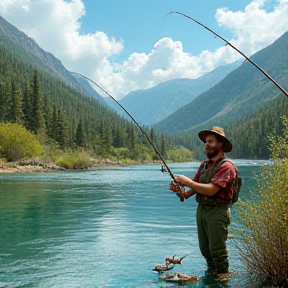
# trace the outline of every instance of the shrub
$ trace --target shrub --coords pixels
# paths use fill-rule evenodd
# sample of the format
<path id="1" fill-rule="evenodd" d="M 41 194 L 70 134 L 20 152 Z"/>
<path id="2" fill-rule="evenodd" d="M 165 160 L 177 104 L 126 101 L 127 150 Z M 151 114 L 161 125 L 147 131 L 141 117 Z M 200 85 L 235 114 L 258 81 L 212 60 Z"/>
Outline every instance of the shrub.
<path id="1" fill-rule="evenodd" d="M 30 158 L 35 157 L 40 155 L 42 151 L 42 146 L 37 140 L 35 135 L 28 131 L 22 126 L 17 124 L 9 123 L 0 123 L 0 156 L 6 158 L 8 162 L 12 161 L 16 161 L 23 158 Z"/>
<path id="2" fill-rule="evenodd" d="M 171 161 L 176 162 L 182 162 L 193 161 L 194 157 L 192 152 L 184 147 L 183 146 L 179 146 L 178 148 L 171 150 L 168 151 L 168 157 Z"/>
<path id="3" fill-rule="evenodd" d="M 239 230 L 240 234 L 240 238 L 236 243 L 241 258 L 248 273 L 251 277 L 251 281 L 256 278 L 263 285 L 270 285 L 273 287 L 288 287 L 288 187 L 288 123 L 287 118 L 283 118 L 284 129 L 283 130 L 283 136 L 269 136 L 269 149 L 272 155 L 273 165 L 267 165 L 262 167 L 257 183 L 258 191 L 253 191 L 253 198 L 244 204 L 241 200 L 237 210 L 243 228 Z"/>
<path id="4" fill-rule="evenodd" d="M 87 152 L 83 151 L 78 151 L 74 152 L 70 152 L 63 154 L 65 155 L 60 156 L 56 162 L 58 165 L 67 169 L 80 169 L 87 168 L 93 166 L 90 155 Z"/>

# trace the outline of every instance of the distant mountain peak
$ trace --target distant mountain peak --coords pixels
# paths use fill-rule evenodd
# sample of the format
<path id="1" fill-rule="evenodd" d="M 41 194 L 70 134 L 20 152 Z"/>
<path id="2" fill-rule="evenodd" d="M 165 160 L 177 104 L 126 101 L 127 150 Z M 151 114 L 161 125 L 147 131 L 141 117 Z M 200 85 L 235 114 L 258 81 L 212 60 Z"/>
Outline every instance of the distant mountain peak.
<path id="1" fill-rule="evenodd" d="M 237 61 L 236 62 L 216 68 L 215 70 L 202 76 L 197 79 L 190 79 L 186 78 L 174 79 L 164 82 L 154 87 L 144 90 L 140 90 L 131 92 L 121 99 L 120 103 L 134 116 L 137 121 L 143 125 L 152 125 L 162 120 L 190 102 L 203 92 L 211 88 L 233 70 L 241 64 L 241 62 Z M 106 98 L 106 103 L 116 110 L 121 115 L 126 116 L 122 109 L 112 101 Z"/>

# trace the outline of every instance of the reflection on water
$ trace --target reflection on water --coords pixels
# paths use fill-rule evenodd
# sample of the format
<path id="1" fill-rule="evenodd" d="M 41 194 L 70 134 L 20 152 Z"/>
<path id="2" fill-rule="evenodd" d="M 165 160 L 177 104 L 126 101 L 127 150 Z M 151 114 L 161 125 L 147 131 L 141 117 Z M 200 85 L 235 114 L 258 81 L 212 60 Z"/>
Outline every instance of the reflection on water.
<path id="1" fill-rule="evenodd" d="M 154 265 L 163 263 L 166 256 L 171 255 L 181 256 L 191 254 L 182 261 L 182 266 L 175 267 L 172 271 L 186 274 L 204 276 L 205 263 L 199 252 L 195 220 L 196 204 L 194 198 L 182 203 L 168 189 L 170 180 L 169 174 L 160 172 L 161 165 L 146 165 L 144 166 L 114 167 L 98 169 L 94 171 L 61 173 L 0 175 L 0 227 L 1 231 L 0 244 L 0 287 L 149 287 L 168 287 L 172 286 L 158 280 L 158 274 L 152 271 Z M 237 161 L 237 165 L 244 182 L 241 194 L 244 198 L 255 185 L 254 172 L 258 172 L 261 162 Z M 199 163 L 171 164 L 171 170 L 176 174 L 184 174 L 193 178 Z M 230 246 L 231 269 L 239 270 L 240 264 L 237 257 L 237 252 Z M 206 287 L 210 286 L 203 282 L 188 287 Z"/>

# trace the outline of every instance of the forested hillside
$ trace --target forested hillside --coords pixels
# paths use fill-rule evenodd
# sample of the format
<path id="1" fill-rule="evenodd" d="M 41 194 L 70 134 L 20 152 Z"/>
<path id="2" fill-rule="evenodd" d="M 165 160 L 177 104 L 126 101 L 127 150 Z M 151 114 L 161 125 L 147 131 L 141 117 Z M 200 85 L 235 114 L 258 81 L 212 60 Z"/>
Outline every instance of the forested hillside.
<path id="1" fill-rule="evenodd" d="M 225 156 L 235 159 L 268 159 L 271 157 L 270 152 L 268 149 L 268 137 L 272 134 L 282 135 L 283 130 L 282 116 L 288 117 L 288 98 L 279 93 L 278 96 L 272 101 L 267 103 L 263 106 L 249 115 L 241 119 L 230 122 L 225 128 L 225 132 L 227 136 L 233 144 L 233 151 Z M 192 150 L 197 159 L 203 159 L 204 155 L 203 152 L 203 143 L 198 138 L 196 130 L 195 133 L 181 133 L 181 137 L 173 135 L 167 136 L 174 138 L 175 145 L 180 139 L 180 143 L 185 143 L 187 148 Z M 190 139 L 186 143 L 185 139 Z M 208 129 L 211 128 L 209 125 Z"/>
<path id="2" fill-rule="evenodd" d="M 241 120 L 229 123 L 229 125 L 226 130 L 234 145 L 234 149 L 230 156 L 234 158 L 259 159 L 270 159 L 270 152 L 267 147 L 269 134 L 273 134 L 282 135 L 284 127 L 282 121 L 282 116 L 288 116 L 288 98 L 280 94 L 279 94 L 275 100 L 269 103 L 267 103 L 260 109 L 251 114 L 250 116 Z"/>
<path id="3" fill-rule="evenodd" d="M 226 78 L 209 90 L 200 95 L 194 100 L 164 120 L 154 125 L 155 130 L 159 130 L 168 133 L 187 132 L 194 133 L 200 129 L 215 125 L 216 124 L 224 128 L 228 125 L 230 121 L 236 121 L 250 114 L 254 111 L 258 109 L 267 102 L 272 101 L 278 94 L 280 90 L 255 67 L 246 60 L 241 66 L 230 73 Z M 251 56 L 251 59 L 266 71 L 287 90 L 288 86 L 287 80 L 288 74 L 288 31 L 286 33 L 273 43 L 273 44 Z"/>
<path id="4" fill-rule="evenodd" d="M 51 144 L 52 140 L 63 149 L 73 149 L 79 147 L 92 150 L 96 153 L 105 156 L 113 154 L 113 149 L 120 148 L 118 153 L 120 153 L 119 158 L 141 159 L 153 154 L 151 148 L 141 134 L 136 126 L 129 121 L 123 119 L 115 112 L 102 105 L 92 97 L 88 96 L 66 83 L 46 72 L 23 62 L 14 55 L 13 50 L 9 49 L 2 43 L 0 47 L 0 122 L 9 122 L 21 124 L 28 130 L 42 137 L 46 142 Z M 153 140 L 157 143 L 165 142 L 164 136 L 153 133 Z"/>

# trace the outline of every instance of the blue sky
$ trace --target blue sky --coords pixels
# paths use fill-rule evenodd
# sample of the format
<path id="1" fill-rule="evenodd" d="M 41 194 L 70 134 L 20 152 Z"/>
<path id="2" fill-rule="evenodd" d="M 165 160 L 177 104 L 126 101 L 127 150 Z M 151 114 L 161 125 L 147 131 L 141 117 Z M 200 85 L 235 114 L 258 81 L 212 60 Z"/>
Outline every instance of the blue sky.
<path id="1" fill-rule="evenodd" d="M 211 33 L 188 19 L 175 14 L 166 16 L 171 11 L 181 12 L 196 19 L 224 37 L 239 49 L 249 56 L 271 44 L 288 30 L 288 0 L 106 0 L 0 0 L 0 15 L 30 37 L 34 38 L 41 48 L 55 55 L 64 65 L 69 70 L 81 73 L 91 78 L 115 97 L 119 99 L 132 91 L 149 88 L 166 81 L 178 78 L 188 78 L 195 79 L 221 65 L 227 64 L 239 59 L 240 55 L 220 40 L 215 38 Z"/>
<path id="2" fill-rule="evenodd" d="M 201 53 L 205 49 L 214 50 L 224 44 L 219 41 L 215 41 L 213 35 L 199 27 L 194 23 L 178 15 L 166 15 L 172 11 L 177 11 L 182 12 L 194 18 L 213 29 L 215 29 L 225 37 L 231 37 L 229 30 L 219 28 L 215 18 L 215 13 L 218 8 L 223 7 L 228 7 L 233 11 L 243 10 L 252 0 L 243 0 L 239 1 L 223 0 L 202 1 L 198 0 L 123 0 L 111 0 L 101 1 L 83 0 L 87 12 L 86 16 L 82 19 L 82 24 L 81 32 L 86 33 L 97 30 L 104 31 L 109 37 L 114 37 L 118 40 L 123 39 L 125 46 L 119 58 L 124 59 L 135 52 L 142 53 L 149 53 L 154 44 L 160 39 L 166 37 L 170 37 L 175 41 L 181 41 L 185 51 L 196 55 Z"/>

